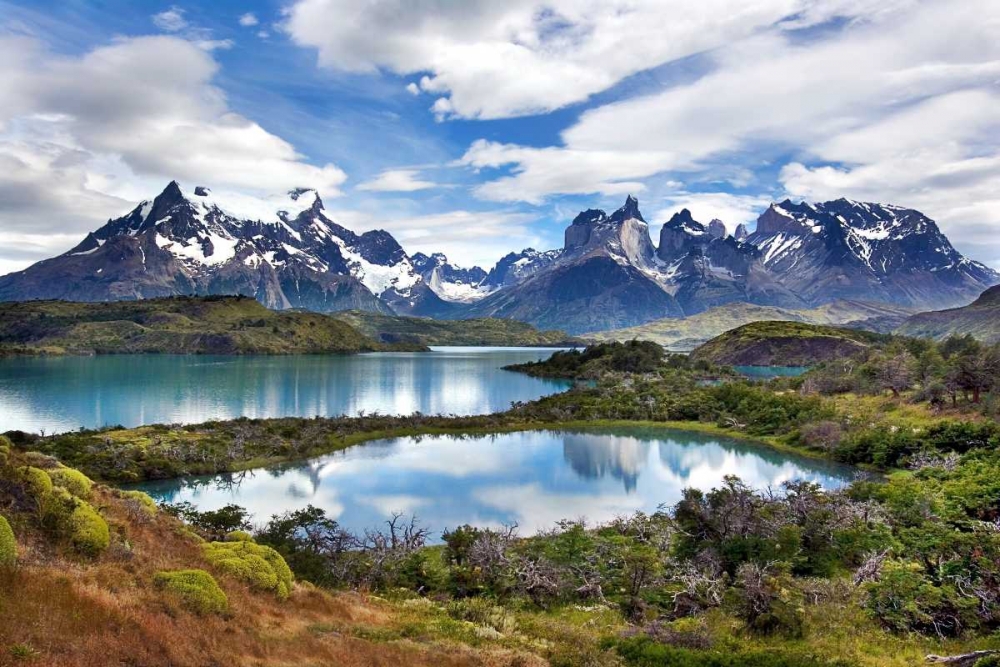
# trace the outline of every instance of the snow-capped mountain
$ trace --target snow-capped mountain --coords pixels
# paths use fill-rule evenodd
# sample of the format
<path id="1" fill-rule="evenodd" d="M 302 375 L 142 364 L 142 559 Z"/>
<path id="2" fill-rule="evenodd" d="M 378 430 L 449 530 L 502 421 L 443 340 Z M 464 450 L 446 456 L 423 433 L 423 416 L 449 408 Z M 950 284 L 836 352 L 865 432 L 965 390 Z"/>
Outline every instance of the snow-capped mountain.
<path id="1" fill-rule="evenodd" d="M 482 298 L 496 289 L 481 285 L 487 276 L 487 272 L 480 267 L 462 268 L 451 264 L 443 253 L 434 253 L 430 256 L 418 252 L 410 257 L 415 269 L 431 289 L 443 300 L 454 303 L 470 303 Z"/>
<path id="2" fill-rule="evenodd" d="M 959 254 L 930 219 L 912 208 L 839 200 L 817 204 L 784 202 L 771 205 L 759 218 L 752 234 L 741 224 L 731 236 L 722 221 L 698 222 L 686 208 L 673 215 L 662 227 L 655 246 L 637 200 L 631 196 L 612 214 L 594 208 L 580 213 L 566 229 L 563 248 L 542 252 L 532 249 L 506 255 L 488 273 L 479 267 L 458 268 L 440 253 L 408 255 L 389 233 L 379 230 L 357 234 L 330 219 L 317 192 L 299 188 L 282 197 L 264 200 L 217 194 L 202 186 L 186 191 L 173 181 L 160 195 L 91 233 L 71 251 L 0 278 L 0 300 L 57 299 L 91 301 L 146 298 L 182 294 L 239 294 L 251 296 L 274 309 L 301 308 L 324 312 L 354 309 L 445 318 L 496 316 L 577 333 L 633 326 L 664 317 L 682 317 L 734 301 L 787 308 L 809 308 L 840 299 L 880 302 L 920 309 L 938 309 L 964 305 L 1000 280 L 998 273 Z"/>
<path id="3" fill-rule="evenodd" d="M 763 264 L 785 286 L 809 302 L 815 304 L 838 298 L 858 298 L 921 308 L 945 308 L 969 303 L 986 288 L 1000 281 L 997 272 L 962 256 L 941 232 L 934 221 L 915 210 L 895 206 L 838 199 L 818 204 L 783 202 L 771 205 L 758 219 L 756 230 L 746 240 L 760 251 Z"/>
<path id="4" fill-rule="evenodd" d="M 403 249 L 387 232 L 376 230 L 359 235 L 335 223 L 326 213 L 319 195 L 313 190 L 299 189 L 262 205 L 259 200 L 236 197 L 220 198 L 201 185 L 187 192 L 172 181 L 160 195 L 91 233 L 77 246 L 61 256 L 37 263 L 23 271 L 0 278 L 0 300 L 51 298 L 93 301 L 144 298 L 182 294 L 240 294 L 252 296 L 273 309 L 302 308 L 325 312 L 354 308 L 366 310 L 433 315 L 443 314 L 450 308 L 426 284 Z"/>
<path id="5" fill-rule="evenodd" d="M 543 253 L 532 250 L 506 256 L 488 276 L 497 275 L 497 292 L 470 306 L 469 312 L 479 316 L 510 317 L 575 333 L 639 324 L 658 318 L 689 315 L 733 301 L 790 308 L 811 308 L 841 298 L 921 308 L 939 308 L 967 303 L 989 286 L 1000 282 L 998 273 L 957 253 L 933 221 L 913 209 L 843 200 L 814 204 L 785 202 L 771 205 L 760 217 L 752 234 L 742 224 L 729 236 L 723 221 L 699 222 L 685 208 L 662 225 L 658 247 L 654 247 L 637 201 L 630 196 L 622 207 L 610 215 L 596 208 L 580 213 L 566 230 L 564 248 Z"/>

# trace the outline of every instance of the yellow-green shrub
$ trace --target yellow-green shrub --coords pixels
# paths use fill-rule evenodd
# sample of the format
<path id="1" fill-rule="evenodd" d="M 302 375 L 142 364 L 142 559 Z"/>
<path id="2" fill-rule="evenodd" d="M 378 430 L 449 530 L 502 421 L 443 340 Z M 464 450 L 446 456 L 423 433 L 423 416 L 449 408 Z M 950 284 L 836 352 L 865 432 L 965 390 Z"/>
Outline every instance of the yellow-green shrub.
<path id="1" fill-rule="evenodd" d="M 31 496 L 40 502 L 53 490 L 53 484 L 51 479 L 45 471 L 31 466 L 26 466 L 18 469 L 18 478 Z"/>
<path id="2" fill-rule="evenodd" d="M 136 502 L 151 516 L 156 515 L 158 508 L 155 500 L 147 494 L 143 492 L 135 490 L 121 492 L 122 497 L 127 500 L 131 500 Z"/>
<path id="3" fill-rule="evenodd" d="M 191 570 L 167 571 L 157 573 L 154 577 L 154 582 L 157 587 L 177 597 L 183 606 L 198 614 L 223 613 L 228 609 L 228 601 L 227 597 L 212 575 L 202 570 Z"/>
<path id="4" fill-rule="evenodd" d="M 237 530 L 228 533 L 225 537 L 225 542 L 252 542 L 253 538 L 248 532 Z"/>
<path id="5" fill-rule="evenodd" d="M 13 443 L 8 437 L 4 435 L 0 435 L 0 452 L 4 452 L 9 454 L 13 447 Z"/>
<path id="6" fill-rule="evenodd" d="M 0 515 L 0 568 L 7 567 L 11 567 L 16 564 L 17 554 L 17 543 L 13 532 L 6 518 Z"/>
<path id="7" fill-rule="evenodd" d="M 73 546 L 80 554 L 91 556 L 95 556 L 107 549 L 110 543 L 110 531 L 107 523 L 93 507 L 87 502 L 77 499 L 77 505 L 69 517 L 70 539 Z"/>
<path id="8" fill-rule="evenodd" d="M 272 548 L 249 541 L 236 541 L 234 542 L 214 542 L 203 545 L 205 556 L 209 563 L 220 571 L 246 583 L 256 590 L 272 591 L 282 600 L 289 595 L 294 579 L 293 574 L 282 556 Z"/>
<path id="9" fill-rule="evenodd" d="M 65 489 L 78 498 L 86 499 L 90 497 L 93 483 L 89 478 L 80 471 L 70 468 L 58 468 L 47 472 L 54 485 Z"/>
<path id="10" fill-rule="evenodd" d="M 59 487 L 54 489 L 44 497 L 41 503 L 43 521 L 46 527 L 61 536 L 68 538 L 75 550 L 84 555 L 95 556 L 106 550 L 110 543 L 110 531 L 107 524 L 94 507 L 87 502 L 74 496 L 64 488 Z"/>

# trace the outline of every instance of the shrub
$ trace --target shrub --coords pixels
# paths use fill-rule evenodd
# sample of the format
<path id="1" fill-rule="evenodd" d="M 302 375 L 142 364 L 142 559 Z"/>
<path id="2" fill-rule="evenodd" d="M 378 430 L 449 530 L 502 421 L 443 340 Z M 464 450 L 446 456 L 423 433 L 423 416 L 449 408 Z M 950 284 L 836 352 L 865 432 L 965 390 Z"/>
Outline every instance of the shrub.
<path id="1" fill-rule="evenodd" d="M 107 523 L 89 503 L 76 499 L 76 506 L 71 513 L 69 519 L 70 539 L 73 546 L 79 553 L 89 556 L 95 556 L 107 549 L 110 543 L 110 532 Z"/>
<path id="2" fill-rule="evenodd" d="M 228 608 L 228 599 L 212 575 L 202 570 L 193 569 L 191 570 L 167 571 L 157 573 L 154 577 L 154 584 L 159 588 L 177 597 L 183 606 L 198 614 L 221 614 L 226 612 Z"/>
<path id="3" fill-rule="evenodd" d="M 9 438 L 5 435 L 0 435 L 0 451 L 8 453 L 12 450 L 13 444 Z"/>
<path id="4" fill-rule="evenodd" d="M 11 567 L 16 564 L 17 552 L 17 546 L 14 534 L 6 518 L 0 515 L 0 568 Z"/>
<path id="5" fill-rule="evenodd" d="M 235 530 L 237 531 L 232 531 L 225 536 L 225 542 L 252 542 L 254 541 L 251 535 L 247 531 Z"/>
<path id="6" fill-rule="evenodd" d="M 21 482 L 31 496 L 41 503 L 53 489 L 53 482 L 47 473 L 41 469 L 29 466 L 18 469 L 18 476 Z"/>
<path id="7" fill-rule="evenodd" d="M 233 542 L 214 542 L 203 545 L 206 558 L 218 570 L 249 585 L 256 590 L 273 592 L 281 599 L 287 598 L 291 590 L 294 577 L 283 557 L 276 551 L 270 547 L 249 541 L 237 541 Z"/>
<path id="8" fill-rule="evenodd" d="M 91 493 L 93 482 L 85 475 L 79 471 L 71 468 L 60 468 L 53 470 L 49 470 L 48 475 L 55 486 L 64 488 L 74 496 L 83 499 L 88 499 Z"/>
<path id="9" fill-rule="evenodd" d="M 159 511 L 155 500 L 147 494 L 143 492 L 134 490 L 124 491 L 121 494 L 126 501 L 134 502 L 144 512 L 150 516 L 154 516 Z"/>

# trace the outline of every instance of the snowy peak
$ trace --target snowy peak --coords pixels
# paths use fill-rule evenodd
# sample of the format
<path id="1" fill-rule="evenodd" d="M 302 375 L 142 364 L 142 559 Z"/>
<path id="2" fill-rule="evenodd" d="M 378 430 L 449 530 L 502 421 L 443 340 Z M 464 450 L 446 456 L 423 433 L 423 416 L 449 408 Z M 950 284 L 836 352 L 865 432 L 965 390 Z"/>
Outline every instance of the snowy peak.
<path id="1" fill-rule="evenodd" d="M 451 264 L 443 253 L 434 253 L 429 256 L 422 253 L 416 253 L 411 258 L 415 269 L 434 293 L 447 302 L 456 303 L 470 303 L 483 298 L 496 289 L 482 284 L 488 275 L 481 267 L 462 268 Z"/>

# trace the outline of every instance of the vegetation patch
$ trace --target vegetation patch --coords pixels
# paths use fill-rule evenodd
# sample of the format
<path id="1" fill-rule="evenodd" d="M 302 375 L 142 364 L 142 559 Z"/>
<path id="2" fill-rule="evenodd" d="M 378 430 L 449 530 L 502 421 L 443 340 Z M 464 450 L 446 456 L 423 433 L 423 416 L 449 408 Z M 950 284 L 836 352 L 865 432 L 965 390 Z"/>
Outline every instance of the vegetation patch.
<path id="1" fill-rule="evenodd" d="M 157 587 L 174 596 L 188 609 L 198 614 L 224 614 L 228 609 L 228 598 L 211 574 L 202 570 L 191 569 L 185 570 L 160 572 L 155 575 L 154 582 Z"/>

